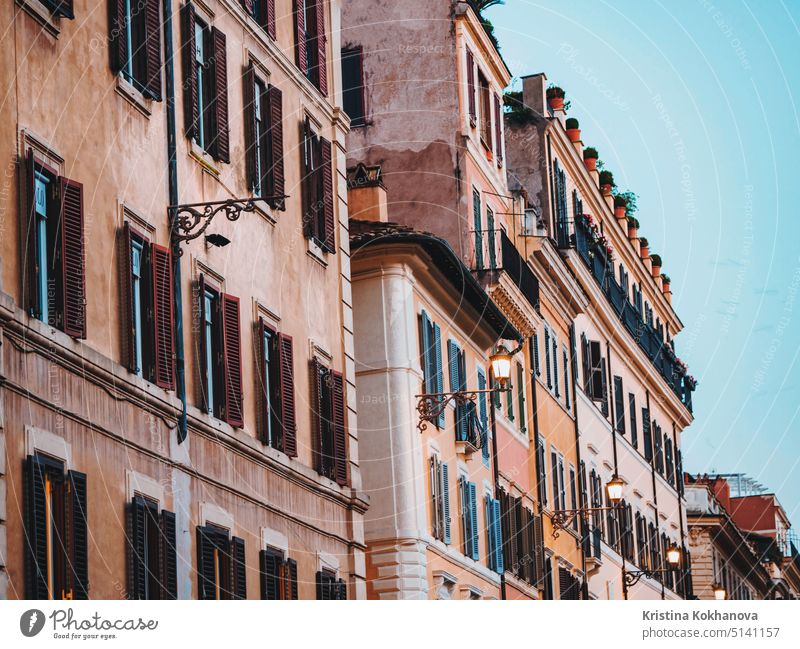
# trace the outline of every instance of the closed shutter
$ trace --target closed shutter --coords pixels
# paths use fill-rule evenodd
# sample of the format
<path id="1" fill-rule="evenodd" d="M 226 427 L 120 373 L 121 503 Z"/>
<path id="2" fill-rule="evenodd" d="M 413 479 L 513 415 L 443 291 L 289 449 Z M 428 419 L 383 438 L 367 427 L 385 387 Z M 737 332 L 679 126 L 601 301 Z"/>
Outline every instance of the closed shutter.
<path id="1" fill-rule="evenodd" d="M 111 0 L 109 8 L 109 16 L 110 20 L 109 33 L 109 49 L 111 57 L 110 63 L 112 71 L 116 74 L 120 72 L 125 66 L 127 59 L 127 50 L 126 13 L 126 0 Z"/>
<path id="2" fill-rule="evenodd" d="M 147 506 L 143 498 L 137 495 L 128 506 L 128 527 L 129 531 L 128 546 L 129 572 L 128 599 L 147 599 L 147 592 L 146 585 L 148 577 L 146 548 L 147 542 L 146 534 Z"/>
<path id="3" fill-rule="evenodd" d="M 241 339 L 239 313 L 239 298 L 226 294 L 221 294 L 222 305 L 224 377 L 225 385 L 224 389 L 225 403 L 224 419 L 232 426 L 243 427 L 241 361 Z"/>
<path id="4" fill-rule="evenodd" d="M 490 455 L 489 442 L 490 444 L 489 436 L 490 434 L 487 410 L 488 410 L 487 398 L 485 394 L 478 394 L 478 408 L 480 423 L 483 431 L 482 440 L 482 456 L 485 461 L 489 460 Z M 482 368 L 478 368 L 477 373 L 477 378 L 478 390 L 485 390 L 487 385 L 485 373 Z"/>
<path id="5" fill-rule="evenodd" d="M 498 167 L 502 167 L 503 161 L 503 144 L 502 140 L 503 126 L 503 113 L 502 113 L 500 97 L 495 92 L 494 99 L 495 134 L 495 143 L 496 159 Z"/>
<path id="6" fill-rule="evenodd" d="M 316 358 L 313 358 L 310 363 L 310 372 L 309 377 L 311 392 L 311 400 L 312 434 L 313 436 L 312 447 L 314 459 L 314 468 L 319 473 L 323 473 L 323 469 L 325 465 L 323 454 L 323 419 L 324 415 L 322 402 L 323 390 L 322 382 L 323 378 L 322 366 Z"/>
<path id="7" fill-rule="evenodd" d="M 305 76 L 308 68 L 305 35 L 305 27 L 304 0 L 293 0 L 294 6 L 293 8 L 295 20 L 295 63 Z"/>
<path id="8" fill-rule="evenodd" d="M 269 157 L 267 173 L 269 177 L 266 185 L 270 195 L 269 205 L 275 209 L 285 210 L 285 201 L 284 197 L 285 189 L 284 154 L 282 120 L 282 91 L 274 85 L 269 85 L 266 95 L 266 107 L 269 118 L 269 129 L 267 133 Z"/>
<path id="9" fill-rule="evenodd" d="M 558 571 L 559 585 L 559 599 L 566 600 L 571 599 L 569 590 L 570 582 L 570 576 L 569 571 L 562 567 L 559 567 Z"/>
<path id="10" fill-rule="evenodd" d="M 552 341 L 553 372 L 554 380 L 554 386 L 555 394 L 556 398 L 560 397 L 559 372 L 558 365 L 558 347 L 557 340 L 553 336 Z"/>
<path id="11" fill-rule="evenodd" d="M 491 518 L 493 522 L 494 567 L 496 572 L 500 574 L 504 573 L 504 566 L 502 548 L 503 537 L 502 533 L 501 516 L 501 509 L 499 500 L 495 499 L 490 499 L 491 511 Z"/>
<path id="12" fill-rule="evenodd" d="M 614 386 L 614 407 L 615 427 L 618 432 L 625 435 L 624 393 L 622 377 L 614 376 L 613 380 Z"/>
<path id="13" fill-rule="evenodd" d="M 477 117 L 475 91 L 475 80 L 474 57 L 471 51 L 467 50 L 466 56 L 467 64 L 467 80 L 468 102 L 468 107 L 470 123 L 473 127 L 477 124 Z"/>
<path id="14" fill-rule="evenodd" d="M 277 554 L 263 549 L 260 553 L 261 585 L 261 599 L 266 600 L 276 600 L 280 599 L 280 584 L 279 579 L 282 560 Z"/>
<path id="15" fill-rule="evenodd" d="M 339 600 L 347 600 L 347 592 L 346 583 L 344 579 L 339 579 L 335 586 L 335 595 L 334 599 Z"/>
<path id="16" fill-rule="evenodd" d="M 472 540 L 473 542 L 472 529 L 471 505 L 470 501 L 468 484 L 465 477 L 461 476 L 458 481 L 459 489 L 459 496 L 461 512 L 461 522 L 463 533 L 463 546 L 462 550 L 464 555 L 468 556 L 472 556 Z"/>
<path id="17" fill-rule="evenodd" d="M 325 28 L 325 4 L 324 0 L 316 0 L 316 26 L 317 30 L 316 37 L 316 41 L 318 56 L 318 88 L 324 96 L 328 96 L 327 71 L 327 40 Z"/>
<path id="18" fill-rule="evenodd" d="M 438 324 L 433 324 L 433 348 L 432 352 L 433 356 L 435 373 L 434 374 L 435 381 L 434 392 L 440 394 L 444 392 L 443 376 L 442 357 L 441 330 Z M 445 413 L 443 408 L 439 415 L 437 424 L 439 428 L 443 428 L 445 424 Z"/>
<path id="19" fill-rule="evenodd" d="M 231 571 L 232 599 L 237 599 L 241 600 L 247 598 L 246 585 L 245 543 L 243 539 L 234 536 L 231 540 Z"/>
<path id="20" fill-rule="evenodd" d="M 125 367 L 132 372 L 137 372 L 137 362 L 135 348 L 135 340 L 137 333 L 135 329 L 135 318 L 133 300 L 133 284 L 131 254 L 132 244 L 131 229 L 127 221 L 120 232 L 118 249 L 119 261 L 119 281 L 121 310 L 120 319 L 121 324 L 120 329 L 121 334 L 122 362 Z"/>
<path id="21" fill-rule="evenodd" d="M 332 154 L 331 143 L 324 138 L 320 138 L 320 150 L 321 154 L 320 159 L 322 179 L 322 202 L 324 229 L 324 239 L 321 243 L 324 250 L 330 253 L 334 253 L 336 249 L 334 203 L 334 192 L 332 174 Z"/>
<path id="22" fill-rule="evenodd" d="M 215 159 L 226 163 L 230 163 L 230 152 L 228 113 L 227 79 L 226 44 L 225 34 L 216 28 L 212 26 L 212 35 L 213 85 L 213 110 L 216 132 L 216 136 L 212 146 L 212 152 Z"/>
<path id="23" fill-rule="evenodd" d="M 472 539 L 471 544 L 471 556 L 475 561 L 479 560 L 479 538 L 478 515 L 477 501 L 476 484 L 473 482 L 469 482 L 468 485 L 469 500 L 470 504 L 471 530 Z"/>
<path id="24" fill-rule="evenodd" d="M 61 177 L 59 177 L 59 193 L 61 200 L 60 218 L 61 228 L 61 251 L 63 302 L 62 309 L 63 331 L 74 338 L 86 339 L 85 253 L 83 235 L 83 187 L 80 183 Z"/>
<path id="25" fill-rule="evenodd" d="M 144 94 L 153 100 L 160 101 L 162 97 L 161 84 L 161 26 L 159 6 L 159 0 L 145 0 L 144 9 L 145 44 L 146 76 L 144 83 Z"/>
<path id="26" fill-rule="evenodd" d="M 544 341 L 545 351 L 546 380 L 547 387 L 552 389 L 552 379 L 550 357 L 550 337 L 549 330 L 545 329 Z"/>
<path id="27" fill-rule="evenodd" d="M 347 439 L 348 432 L 346 422 L 346 399 L 345 386 L 342 373 L 335 371 L 331 371 L 331 396 L 332 410 L 331 417 L 333 428 L 334 458 L 335 477 L 337 484 L 346 485 L 348 480 Z"/>
<path id="28" fill-rule="evenodd" d="M 602 412 L 605 417 L 609 417 L 609 402 L 608 385 L 606 368 L 606 364 L 601 358 L 601 373 L 600 371 L 602 389 L 601 392 L 601 408 Z"/>
<path id="29" fill-rule="evenodd" d="M 294 559 L 288 559 L 285 564 L 284 574 L 285 582 L 284 597 L 285 599 L 298 600 L 298 586 L 297 563 Z"/>
<path id="30" fill-rule="evenodd" d="M 443 505 L 444 544 L 451 544 L 451 529 L 450 510 L 449 487 L 449 471 L 447 463 L 443 463 L 441 467 L 441 474 L 442 482 L 441 489 Z"/>
<path id="31" fill-rule="evenodd" d="M 173 512 L 162 510 L 160 517 L 161 538 L 160 547 L 160 559 L 161 581 L 162 599 L 177 599 L 177 562 L 176 539 L 176 518 Z"/>
<path id="32" fill-rule="evenodd" d="M 634 448 L 638 448 L 638 432 L 637 427 L 636 404 L 635 396 L 633 393 L 629 393 L 629 414 L 630 420 L 631 442 Z"/>
<path id="33" fill-rule="evenodd" d="M 602 400 L 604 392 L 604 380 L 603 378 L 605 369 L 602 356 L 600 343 L 596 341 L 589 341 L 588 350 L 589 348 L 590 370 L 589 393 L 592 400 Z"/>
<path id="34" fill-rule="evenodd" d="M 649 410 L 646 408 L 642 408 L 642 425 L 644 445 L 644 455 L 646 460 L 651 461 L 653 458 L 653 451 L 651 430 L 651 426 L 649 418 Z"/>
<path id="35" fill-rule="evenodd" d="M 85 474 L 75 471 L 68 471 L 67 475 L 69 492 L 67 505 L 68 509 L 67 523 L 69 527 L 68 537 L 70 548 L 69 556 L 70 560 L 69 573 L 69 581 L 73 600 L 88 600 L 89 583 L 88 570 L 88 541 L 87 518 L 87 479 Z"/>
<path id="36" fill-rule="evenodd" d="M 297 457 L 296 422 L 294 384 L 293 353 L 293 342 L 291 336 L 284 334 L 278 334 L 278 341 L 280 376 L 280 393 L 282 424 L 283 452 L 290 457 Z"/>
<path id="37" fill-rule="evenodd" d="M 256 99 L 255 95 L 258 90 L 255 83 L 255 72 L 253 63 L 249 62 L 244 71 L 243 78 L 244 86 L 243 90 L 244 108 L 245 157 L 245 168 L 248 186 L 251 191 L 255 191 L 260 185 L 263 193 L 264 187 L 260 183 L 258 163 L 258 144 L 256 140 L 257 129 L 256 124 L 259 117 L 256 113 Z"/>
<path id="38" fill-rule="evenodd" d="M 198 599 L 205 600 L 211 600 L 216 599 L 216 569 L 214 552 L 215 546 L 212 536 L 214 532 L 205 527 L 197 526 L 197 561 L 198 583 Z"/>
<path id="39" fill-rule="evenodd" d="M 199 114 L 198 81 L 195 66 L 196 45 L 195 40 L 195 10 L 193 5 L 188 2 L 182 8 L 183 49 L 184 103 L 184 125 L 187 137 L 191 139 L 197 137 L 199 125 Z"/>
<path id="40" fill-rule="evenodd" d="M 541 375 L 541 370 L 539 350 L 538 334 L 534 331 L 533 338 L 533 359 L 534 369 L 537 377 Z"/>
<path id="41" fill-rule="evenodd" d="M 169 248 L 153 244 L 152 249 L 152 268 L 154 285 L 153 292 L 154 300 L 155 350 L 155 383 L 166 390 L 174 390 L 175 383 L 174 370 L 173 307 L 172 255 Z"/>
<path id="42" fill-rule="evenodd" d="M 583 386 L 584 392 L 591 397 L 592 374 L 591 369 L 591 364 L 589 344 L 585 334 L 581 334 L 581 358 L 582 364 Z"/>
<path id="43" fill-rule="evenodd" d="M 543 523 L 541 515 L 534 515 L 533 519 L 534 549 L 534 584 L 541 584 L 544 577 L 544 563 L 547 559 L 544 553 L 543 535 Z"/>
<path id="44" fill-rule="evenodd" d="M 26 461 L 25 484 L 25 506 L 26 590 L 26 599 L 48 599 L 48 586 L 47 509 L 45 487 L 45 467 L 36 456 L 28 456 Z"/>

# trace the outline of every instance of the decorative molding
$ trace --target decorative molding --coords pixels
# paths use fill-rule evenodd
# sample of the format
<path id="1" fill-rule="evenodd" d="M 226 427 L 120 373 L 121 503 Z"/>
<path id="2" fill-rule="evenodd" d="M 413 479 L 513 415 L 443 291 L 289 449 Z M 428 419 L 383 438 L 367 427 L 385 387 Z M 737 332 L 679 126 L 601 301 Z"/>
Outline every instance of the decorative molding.
<path id="1" fill-rule="evenodd" d="M 39 452 L 64 462 L 66 470 L 70 470 L 73 468 L 72 459 L 72 447 L 64 438 L 51 432 L 45 430 L 31 425 L 25 425 L 25 441 L 26 455 L 34 455 Z"/>

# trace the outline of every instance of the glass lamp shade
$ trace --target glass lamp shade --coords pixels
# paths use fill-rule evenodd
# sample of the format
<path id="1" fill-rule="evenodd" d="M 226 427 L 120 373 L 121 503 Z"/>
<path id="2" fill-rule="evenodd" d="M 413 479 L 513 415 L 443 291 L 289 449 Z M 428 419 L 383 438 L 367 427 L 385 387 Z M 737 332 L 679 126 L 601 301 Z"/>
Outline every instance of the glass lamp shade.
<path id="1" fill-rule="evenodd" d="M 607 484 L 606 487 L 609 501 L 614 505 L 618 505 L 622 499 L 622 495 L 624 483 L 622 479 L 615 475 Z"/>
<path id="2" fill-rule="evenodd" d="M 715 600 L 725 600 L 727 595 L 725 588 L 721 584 L 716 584 L 712 587 L 714 594 Z"/>
<path id="3" fill-rule="evenodd" d="M 506 348 L 501 345 L 490 357 L 490 361 L 494 378 L 501 387 L 505 386 L 511 375 L 511 371 L 512 357 Z"/>
<path id="4" fill-rule="evenodd" d="M 667 559 L 668 563 L 671 567 L 676 568 L 680 565 L 681 557 L 681 550 L 677 546 L 673 544 L 668 548 L 667 553 Z"/>

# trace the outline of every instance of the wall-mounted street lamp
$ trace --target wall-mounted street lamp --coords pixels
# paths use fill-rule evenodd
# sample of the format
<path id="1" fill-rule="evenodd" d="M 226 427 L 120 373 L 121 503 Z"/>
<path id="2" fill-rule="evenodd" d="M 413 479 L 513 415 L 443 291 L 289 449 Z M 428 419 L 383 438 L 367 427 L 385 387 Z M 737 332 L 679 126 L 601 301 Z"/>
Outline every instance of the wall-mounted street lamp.
<path id="1" fill-rule="evenodd" d="M 560 530 L 571 528 L 574 520 L 578 517 L 585 520 L 591 514 L 607 511 L 616 510 L 622 499 L 622 494 L 624 482 L 619 476 L 615 475 L 606 485 L 608 500 L 611 504 L 609 507 L 590 507 L 578 509 L 557 510 L 551 515 L 552 533 L 553 538 L 558 538 Z"/>
<path id="2" fill-rule="evenodd" d="M 508 391 L 507 385 L 511 375 L 512 356 L 522 348 L 522 342 L 519 347 L 510 352 L 504 345 L 500 344 L 491 355 L 489 359 L 495 384 L 492 388 L 477 390 L 467 390 L 451 392 L 417 394 L 417 410 L 419 414 L 418 429 L 420 433 L 427 429 L 428 423 L 435 423 L 448 404 L 452 402 L 458 406 L 462 406 L 475 401 L 479 394 L 489 394 Z"/>
<path id="3" fill-rule="evenodd" d="M 667 560 L 667 568 L 657 569 L 648 569 L 632 571 L 626 570 L 623 561 L 623 577 L 626 590 L 637 583 L 643 577 L 653 578 L 658 575 L 669 574 L 679 568 L 681 564 L 682 552 L 678 545 L 672 544 L 667 550 L 666 554 Z"/>
<path id="4" fill-rule="evenodd" d="M 718 583 L 715 583 L 712 587 L 713 592 L 715 600 L 725 600 L 727 597 L 727 593 L 725 587 Z"/>

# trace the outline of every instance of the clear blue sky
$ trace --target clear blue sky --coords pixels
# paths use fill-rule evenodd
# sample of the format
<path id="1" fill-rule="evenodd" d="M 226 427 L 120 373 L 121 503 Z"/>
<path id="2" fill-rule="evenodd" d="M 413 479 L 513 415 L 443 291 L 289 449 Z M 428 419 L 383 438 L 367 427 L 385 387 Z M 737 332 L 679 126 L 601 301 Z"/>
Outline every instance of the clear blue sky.
<path id="1" fill-rule="evenodd" d="M 664 260 L 664 271 L 672 277 L 675 307 L 686 328 L 676 339 L 676 349 L 700 383 L 695 401 L 696 422 L 683 434 L 685 469 L 690 471 L 747 472 L 775 492 L 800 532 L 800 256 L 799 104 L 800 94 L 800 2 L 783 0 L 765 2 L 733 0 L 613 0 L 507 0 L 506 5 L 488 9 L 506 61 L 515 77 L 544 70 L 549 80 L 564 88 L 571 103 L 569 115 L 579 119 L 585 145 L 593 145 L 621 188 L 639 194 L 641 232 Z"/>

